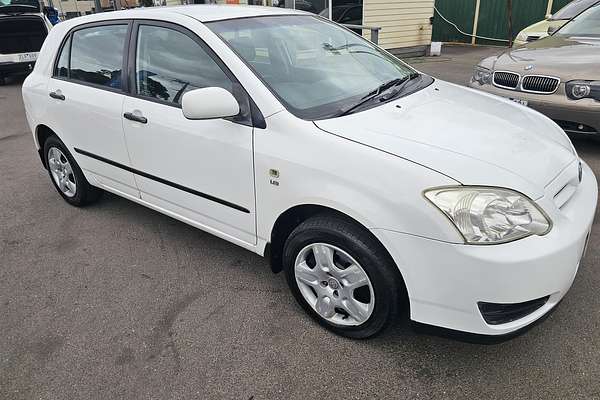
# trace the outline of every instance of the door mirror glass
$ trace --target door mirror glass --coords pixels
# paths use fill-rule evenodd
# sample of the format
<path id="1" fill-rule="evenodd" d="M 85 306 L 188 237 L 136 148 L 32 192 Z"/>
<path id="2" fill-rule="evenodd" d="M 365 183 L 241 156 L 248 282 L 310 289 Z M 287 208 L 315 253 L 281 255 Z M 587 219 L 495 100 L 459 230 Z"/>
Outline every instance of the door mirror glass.
<path id="1" fill-rule="evenodd" d="M 239 104 L 233 95 L 228 91 L 219 87 L 208 87 L 193 90 L 186 92 L 182 98 L 182 110 L 185 117 L 192 120 L 215 119 L 236 116 L 240 111 Z"/>

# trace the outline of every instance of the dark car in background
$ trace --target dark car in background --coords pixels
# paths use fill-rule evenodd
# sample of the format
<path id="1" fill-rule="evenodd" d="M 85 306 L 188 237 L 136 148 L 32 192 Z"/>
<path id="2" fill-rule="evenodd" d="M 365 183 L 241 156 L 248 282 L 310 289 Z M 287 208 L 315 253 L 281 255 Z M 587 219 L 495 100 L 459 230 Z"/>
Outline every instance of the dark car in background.
<path id="1" fill-rule="evenodd" d="M 362 4 L 352 3 L 354 4 L 348 4 L 337 6 L 332 7 L 332 21 L 343 24 L 362 25 L 363 9 Z M 328 18 L 330 9 L 326 8 L 318 15 Z"/>
<path id="2" fill-rule="evenodd" d="M 36 0 L 0 0 L 0 84 L 4 83 L 5 77 L 11 74 L 27 72 L 32 70 L 42 45 L 52 25 L 41 10 L 40 3 Z"/>

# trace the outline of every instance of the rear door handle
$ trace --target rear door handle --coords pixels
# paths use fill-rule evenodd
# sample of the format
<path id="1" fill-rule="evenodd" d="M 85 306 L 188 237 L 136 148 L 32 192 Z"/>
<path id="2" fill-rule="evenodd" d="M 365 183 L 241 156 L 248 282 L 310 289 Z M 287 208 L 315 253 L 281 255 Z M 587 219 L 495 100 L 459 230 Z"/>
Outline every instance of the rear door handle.
<path id="1" fill-rule="evenodd" d="M 146 118 L 141 115 L 135 113 L 129 112 L 127 112 L 123 114 L 123 117 L 129 120 L 145 124 L 147 123 L 147 118 Z"/>
<path id="2" fill-rule="evenodd" d="M 49 96 L 52 98 L 63 101 L 65 100 L 65 97 L 60 90 L 56 90 L 49 93 Z"/>

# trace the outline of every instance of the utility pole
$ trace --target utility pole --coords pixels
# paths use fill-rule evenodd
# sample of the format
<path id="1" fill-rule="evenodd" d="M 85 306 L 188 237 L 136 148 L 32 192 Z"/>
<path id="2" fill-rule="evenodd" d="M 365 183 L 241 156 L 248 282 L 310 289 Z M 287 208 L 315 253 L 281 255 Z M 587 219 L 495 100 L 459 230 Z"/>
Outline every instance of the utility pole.
<path id="1" fill-rule="evenodd" d="M 512 47 L 513 43 L 513 34 L 512 13 L 512 0 L 507 0 L 507 4 L 508 22 L 509 47 Z"/>

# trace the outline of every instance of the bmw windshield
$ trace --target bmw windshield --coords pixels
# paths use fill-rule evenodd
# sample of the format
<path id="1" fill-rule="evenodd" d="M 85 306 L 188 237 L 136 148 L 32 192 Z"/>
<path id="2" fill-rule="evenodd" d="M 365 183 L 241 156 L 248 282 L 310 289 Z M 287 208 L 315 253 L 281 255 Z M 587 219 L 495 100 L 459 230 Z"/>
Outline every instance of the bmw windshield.
<path id="1" fill-rule="evenodd" d="M 575 18 L 568 23 L 558 31 L 558 35 L 566 36 L 587 37 L 600 37 L 600 3 L 598 3 L 591 7 Z"/>
<path id="2" fill-rule="evenodd" d="M 205 24 L 227 42 L 279 99 L 288 110 L 300 118 L 311 120 L 323 119 L 360 111 L 423 88 L 432 82 L 431 78 L 418 74 L 415 70 L 351 31 L 317 17 L 296 15 L 244 18 L 212 22 Z"/>

